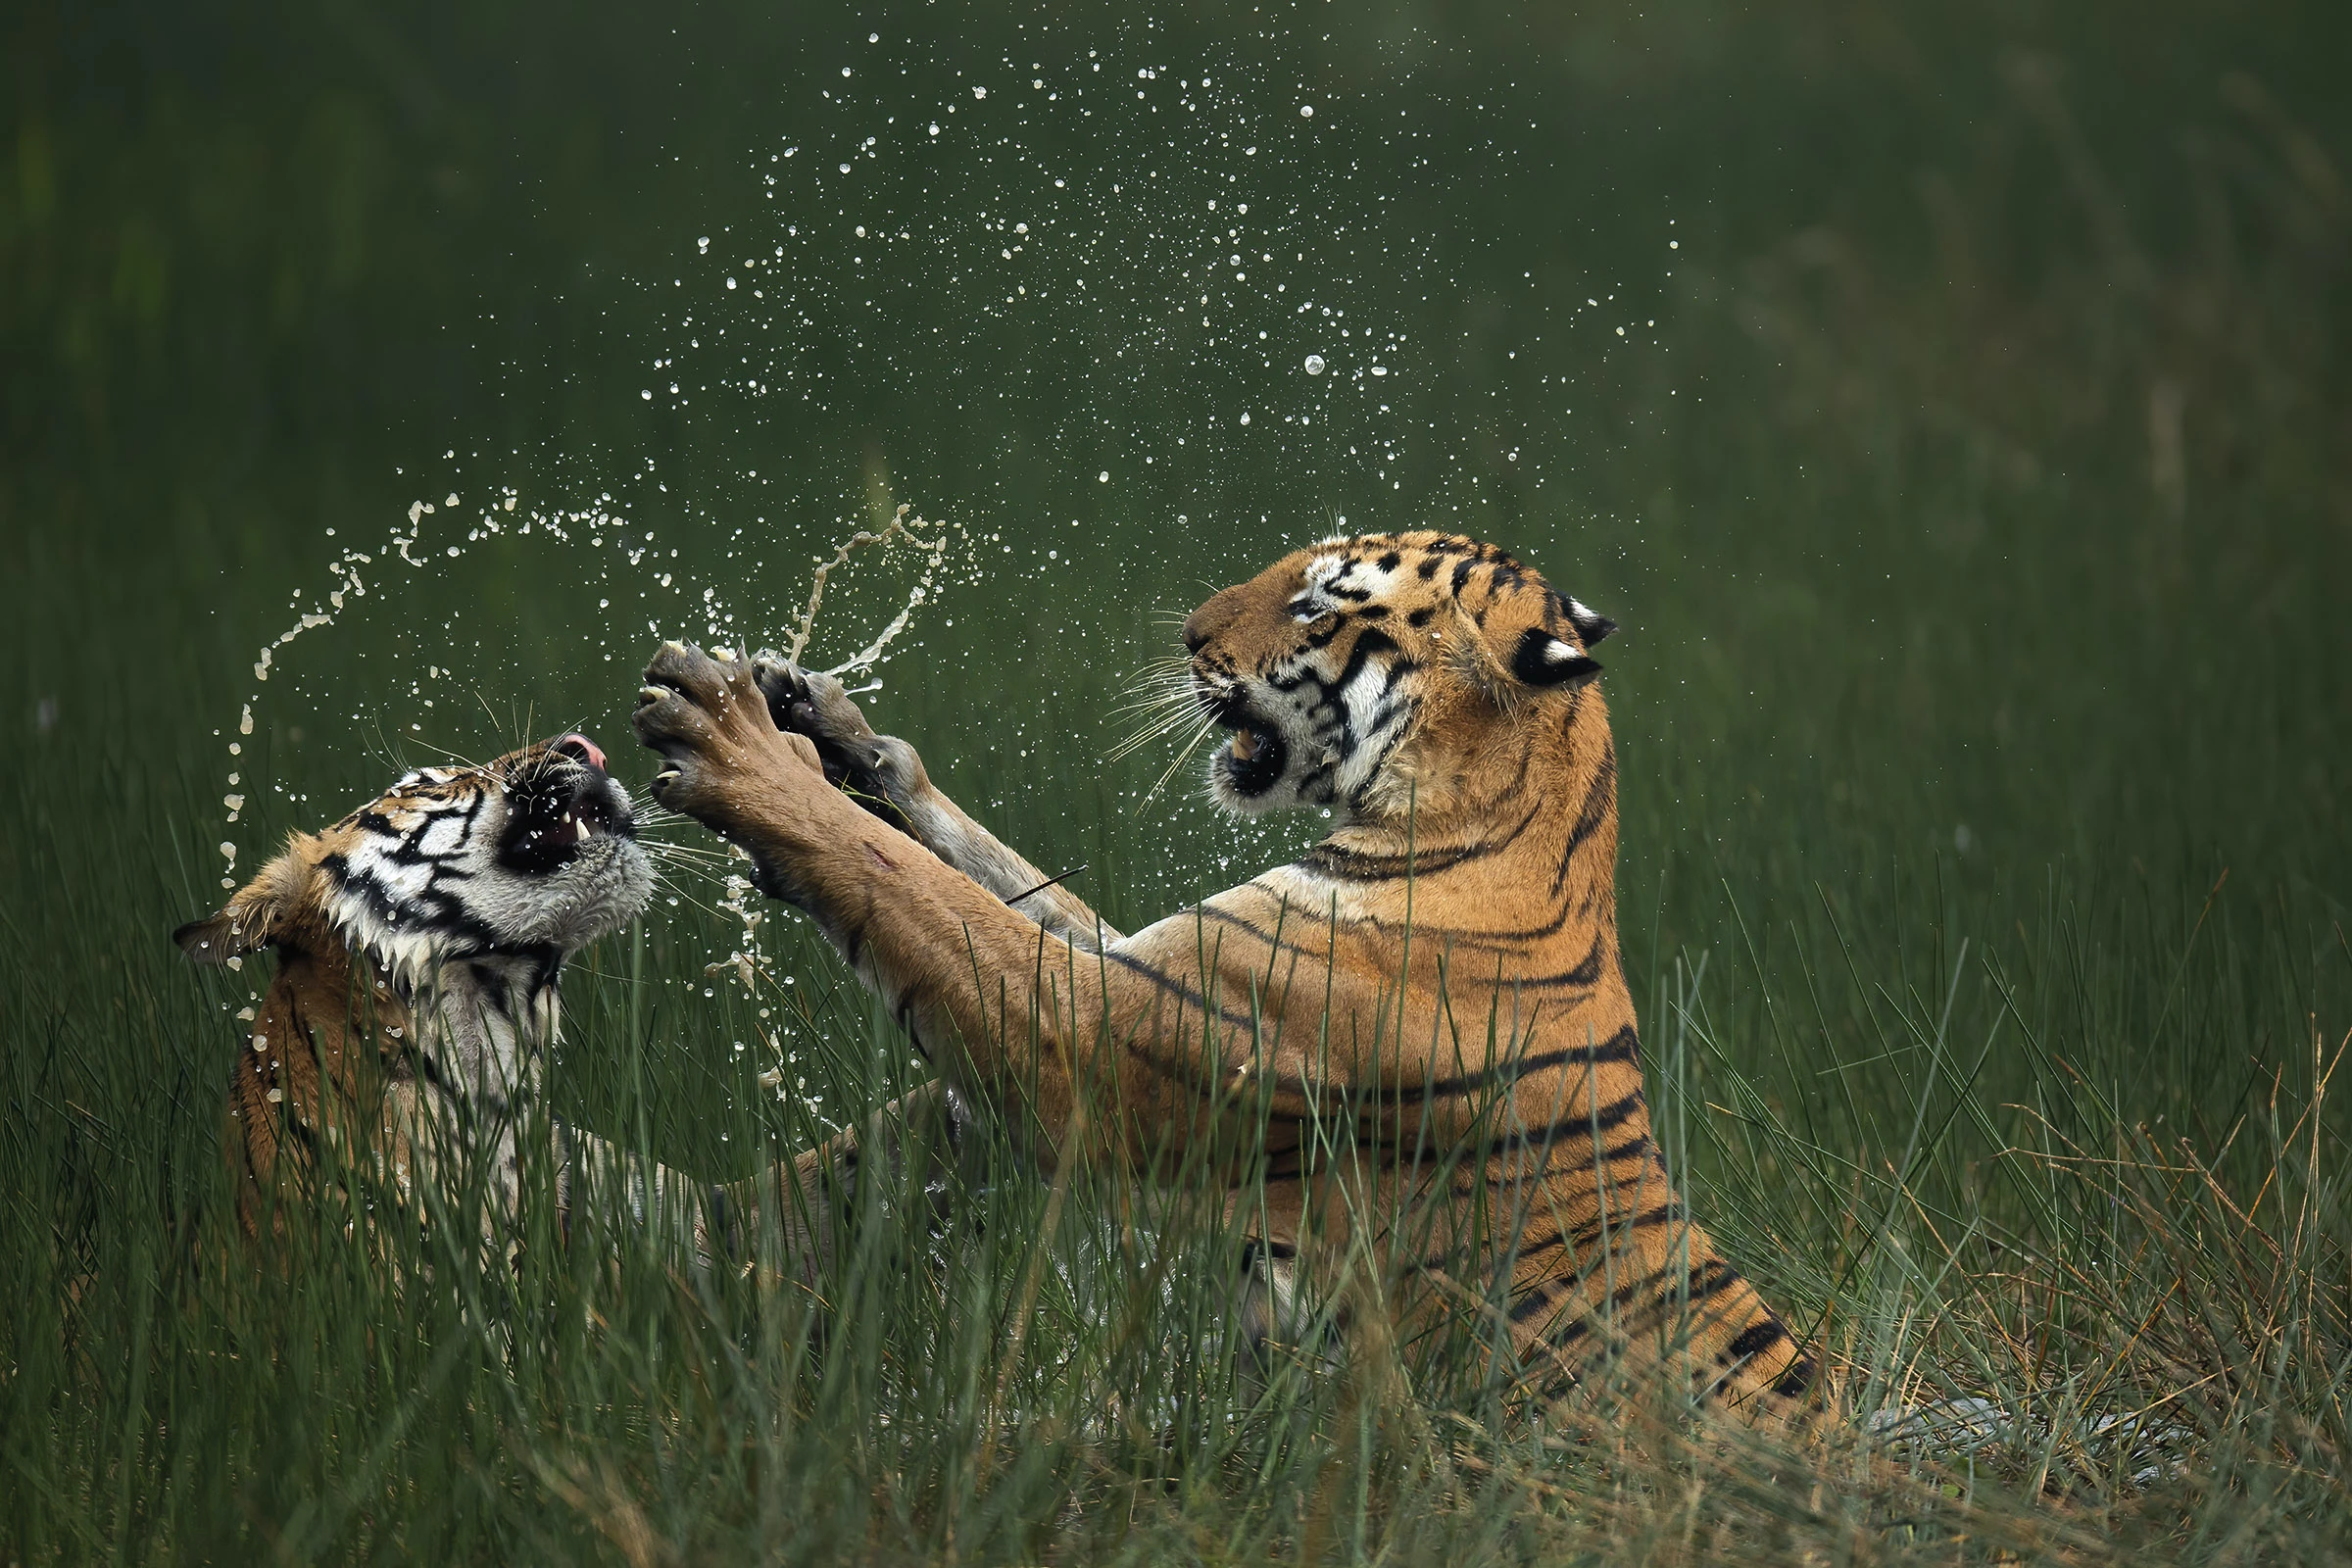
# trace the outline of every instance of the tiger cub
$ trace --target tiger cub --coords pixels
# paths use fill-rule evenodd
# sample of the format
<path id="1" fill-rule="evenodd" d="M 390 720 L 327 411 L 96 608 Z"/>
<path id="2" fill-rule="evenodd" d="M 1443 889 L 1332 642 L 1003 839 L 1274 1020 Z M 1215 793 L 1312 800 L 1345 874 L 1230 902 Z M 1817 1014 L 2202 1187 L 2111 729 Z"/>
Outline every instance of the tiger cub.
<path id="1" fill-rule="evenodd" d="M 794 1231 L 796 1190 L 839 1196 L 865 1162 L 955 1145 L 969 1104 L 986 1107 L 1047 1166 L 1074 1155 L 1152 1173 L 1197 1157 L 1224 1176 L 1252 1282 L 1246 1330 L 1298 1340 L 1303 1305 L 1344 1326 L 1374 1298 L 1416 1316 L 1465 1311 L 1518 1378 L 1539 1390 L 1579 1380 L 1604 1350 L 1689 1382 L 1696 1396 L 1773 1405 L 1809 1388 L 1813 1362 L 1683 1203 L 1651 1132 L 1631 993 L 1620 962 L 1616 899 L 1617 767 L 1593 647 L 1615 627 L 1496 547 L 1438 532 L 1326 539 L 1209 598 L 1183 628 L 1199 711 L 1231 734 L 1209 763 L 1209 793 L 1238 814 L 1298 806 L 1327 812 L 1330 831 L 1301 856 L 1126 937 L 994 838 L 932 785 L 911 746 L 872 732 L 837 683 L 766 661 L 721 660 L 670 643 L 651 662 L 633 722 L 666 762 L 652 791 L 749 852 L 761 889 L 806 910 L 885 1002 L 941 1077 L 893 1115 L 732 1192 L 735 1207 Z"/>
<path id="2" fill-rule="evenodd" d="M 290 1198 L 327 1141 L 389 1184 L 405 1206 L 418 1204 L 443 1164 L 470 1152 L 489 1160 L 494 1224 L 511 1225 L 518 1212 L 521 1116 L 540 1094 L 542 1057 L 558 1035 L 560 970 L 572 954 L 636 917 L 650 899 L 653 880 L 627 790 L 607 772 L 605 754 L 584 736 L 571 733 L 476 766 L 421 768 L 319 834 L 299 833 L 214 915 L 178 928 L 174 941 L 197 963 L 233 963 L 266 947 L 277 965 L 231 1081 L 223 1148 L 238 1183 L 240 1222 L 257 1236 L 272 1191 Z M 599 1139 L 557 1123 L 560 1217 L 567 1223 L 574 1165 L 606 1152 Z"/>

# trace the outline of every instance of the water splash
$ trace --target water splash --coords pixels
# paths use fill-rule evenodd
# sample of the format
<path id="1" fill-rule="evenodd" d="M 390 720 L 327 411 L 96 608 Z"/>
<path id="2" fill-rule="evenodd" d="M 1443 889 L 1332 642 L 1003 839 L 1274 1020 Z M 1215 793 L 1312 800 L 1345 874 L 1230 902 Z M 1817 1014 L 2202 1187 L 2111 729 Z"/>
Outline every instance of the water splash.
<path id="1" fill-rule="evenodd" d="M 243 704 L 227 748 L 223 824 L 233 830 L 246 815 L 245 746 L 256 732 L 256 710 L 285 649 L 307 634 L 339 624 L 381 591 L 384 575 L 398 565 L 407 578 L 465 558 L 467 547 L 495 537 L 537 534 L 563 544 L 601 549 L 610 536 L 632 570 L 662 559 L 659 534 L 636 529 L 636 523 L 599 504 L 582 508 L 517 511 L 519 494 L 510 487 L 471 520 L 464 537 L 426 542 L 427 518 L 458 513 L 462 498 L 453 491 L 439 504 L 416 500 L 377 548 L 341 547 L 325 568 L 326 581 L 284 630 L 258 649 L 253 668 L 256 688 Z M 861 552 L 888 553 L 894 545 L 909 545 L 919 553 L 915 579 L 896 612 L 857 651 L 825 672 L 837 676 L 872 670 L 912 626 L 919 611 L 936 602 L 956 546 L 971 543 L 960 522 L 935 523 L 914 514 L 911 504 L 901 504 L 882 528 L 857 530 L 817 561 L 806 605 L 783 641 L 796 663 L 808 652 L 830 578 Z M 779 1004 L 797 977 L 780 973 L 760 941 L 768 910 L 745 873 L 729 869 L 714 907 L 740 928 L 735 951 L 705 965 L 705 977 L 737 983 L 768 1027 L 756 1029 L 767 1063 L 758 1080 L 779 1098 L 794 1094 L 822 1121 L 821 1106 L 799 1072 L 788 1007 L 760 1004 L 762 990 Z M 699 604 L 709 641 L 740 635 L 741 618 L 714 586 L 704 588 Z M 223 890 L 234 890 L 240 847 L 233 831 L 220 841 Z M 658 568 L 644 572 L 649 583 L 668 590 L 675 573 Z"/>
<path id="2" fill-rule="evenodd" d="M 915 543 L 925 554 L 924 565 L 903 608 L 864 649 L 825 672 L 834 676 L 867 670 L 881 661 L 890 645 L 906 629 L 915 611 L 931 599 L 952 537 L 963 537 L 960 525 L 922 532 L 935 526 L 911 513 L 911 504 L 900 503 L 890 522 L 878 531 L 859 530 L 836 546 L 831 557 L 820 561 L 814 569 L 808 602 L 795 624 L 784 658 L 789 663 L 801 663 L 831 572 L 847 564 L 857 550 L 871 546 L 886 546 L 900 538 Z"/>

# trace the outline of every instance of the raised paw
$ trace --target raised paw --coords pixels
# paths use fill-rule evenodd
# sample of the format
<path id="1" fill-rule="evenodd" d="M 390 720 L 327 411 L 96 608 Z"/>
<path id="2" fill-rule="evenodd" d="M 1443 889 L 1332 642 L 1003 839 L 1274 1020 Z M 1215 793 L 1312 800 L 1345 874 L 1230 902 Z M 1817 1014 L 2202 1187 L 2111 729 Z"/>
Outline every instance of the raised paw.
<path id="1" fill-rule="evenodd" d="M 648 666 L 631 722 L 642 742 L 664 760 L 652 785 L 655 798 L 665 807 L 695 817 L 722 834 L 739 840 L 759 817 L 787 808 L 796 791 L 813 787 L 822 770 L 808 740 L 779 731 L 748 661 L 728 655 L 714 657 L 698 648 L 674 641 L 663 644 Z"/>
<path id="2" fill-rule="evenodd" d="M 920 781 L 921 769 L 911 748 L 892 737 L 876 735 L 841 681 L 831 674 L 804 669 L 771 653 L 761 653 L 751 662 L 756 678 L 778 727 L 808 738 L 814 745 L 828 780 L 861 798 L 870 808 L 887 801 L 903 810 L 911 789 Z"/>

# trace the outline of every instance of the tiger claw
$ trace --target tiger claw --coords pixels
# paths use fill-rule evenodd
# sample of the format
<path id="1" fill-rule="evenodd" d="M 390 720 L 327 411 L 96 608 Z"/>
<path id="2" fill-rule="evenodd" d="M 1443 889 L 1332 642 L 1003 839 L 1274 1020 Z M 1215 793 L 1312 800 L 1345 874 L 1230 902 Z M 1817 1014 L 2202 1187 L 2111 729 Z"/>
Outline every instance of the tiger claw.
<path id="1" fill-rule="evenodd" d="M 753 679 L 769 706 L 771 714 L 780 728 L 793 728 L 789 715 L 794 706 L 808 702 L 808 683 L 799 669 L 772 651 L 763 651 L 752 658 L 750 663 Z"/>

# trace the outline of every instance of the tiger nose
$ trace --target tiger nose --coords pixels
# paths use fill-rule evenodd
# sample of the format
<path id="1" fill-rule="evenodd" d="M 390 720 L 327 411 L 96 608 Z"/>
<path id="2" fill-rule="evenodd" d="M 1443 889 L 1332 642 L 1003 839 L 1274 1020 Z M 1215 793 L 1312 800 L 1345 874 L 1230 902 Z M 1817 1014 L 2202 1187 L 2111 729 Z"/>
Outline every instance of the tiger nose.
<path id="1" fill-rule="evenodd" d="M 1231 625 L 1241 612 L 1237 590 L 1229 588 L 1214 595 L 1188 617 L 1183 629 L 1183 637 L 1188 654 L 1197 654 L 1209 642 Z"/>
<path id="2" fill-rule="evenodd" d="M 552 743 L 552 750 L 568 755 L 597 768 L 604 769 L 607 765 L 606 754 L 584 735 L 572 731 Z"/>

